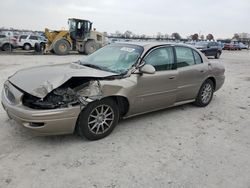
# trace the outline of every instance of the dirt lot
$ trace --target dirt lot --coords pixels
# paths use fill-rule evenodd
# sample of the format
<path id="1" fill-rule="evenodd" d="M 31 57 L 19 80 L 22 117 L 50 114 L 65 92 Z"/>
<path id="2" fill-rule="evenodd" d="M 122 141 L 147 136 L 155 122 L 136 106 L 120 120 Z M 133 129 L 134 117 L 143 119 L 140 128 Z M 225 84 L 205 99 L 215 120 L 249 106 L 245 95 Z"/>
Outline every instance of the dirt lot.
<path id="1" fill-rule="evenodd" d="M 250 188 L 250 51 L 234 52 L 224 52 L 220 60 L 210 59 L 219 63 L 224 63 L 226 68 L 226 81 L 224 87 L 216 93 L 212 102 L 207 108 L 200 108 L 190 105 L 186 105 L 145 115 L 122 121 L 110 136 L 102 140 L 90 142 L 73 135 L 46 137 L 39 137 L 31 133 L 8 118 L 1 106 L 0 109 L 0 188 L 45 188 L 76 188 L 105 187 L 109 188 L 130 187 L 152 187 L 189 188 L 193 187 L 244 188 Z M 73 61 L 83 57 L 79 55 L 59 56 L 48 55 L 44 56 L 20 55 L 0 55 L 0 90 L 4 81 L 17 70 L 26 67 Z"/>

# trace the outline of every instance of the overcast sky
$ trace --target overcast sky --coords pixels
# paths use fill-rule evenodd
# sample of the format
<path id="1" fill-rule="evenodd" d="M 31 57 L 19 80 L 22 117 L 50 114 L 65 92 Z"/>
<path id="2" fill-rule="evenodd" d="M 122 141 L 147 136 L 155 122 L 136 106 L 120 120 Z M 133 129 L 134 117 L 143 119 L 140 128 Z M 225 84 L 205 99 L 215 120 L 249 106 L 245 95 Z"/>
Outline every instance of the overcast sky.
<path id="1" fill-rule="evenodd" d="M 67 19 L 71 17 L 88 19 L 95 23 L 92 25 L 100 31 L 114 32 L 118 30 L 122 32 L 130 29 L 133 33 L 152 35 L 158 32 L 170 34 L 174 32 L 179 32 L 183 38 L 194 33 L 200 33 L 206 35 L 210 33 L 214 34 L 215 38 L 224 37 L 230 37 L 237 32 L 246 32 L 250 33 L 250 0 L 150 0 L 62 0 L 1 0 L 0 22 L 0 26 L 22 29 L 43 30 L 46 26 L 51 29 L 67 29 Z"/>

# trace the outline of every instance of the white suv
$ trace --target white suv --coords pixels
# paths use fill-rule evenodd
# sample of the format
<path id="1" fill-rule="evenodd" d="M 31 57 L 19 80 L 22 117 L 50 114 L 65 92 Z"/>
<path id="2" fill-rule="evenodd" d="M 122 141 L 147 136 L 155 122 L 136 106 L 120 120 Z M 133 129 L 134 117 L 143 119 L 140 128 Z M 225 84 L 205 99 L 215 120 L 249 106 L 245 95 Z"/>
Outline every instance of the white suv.
<path id="1" fill-rule="evenodd" d="M 34 48 L 36 43 L 43 44 L 44 44 L 48 41 L 46 39 L 40 36 L 34 35 L 20 35 L 18 39 L 17 44 L 18 46 L 23 48 L 25 50 L 29 50 L 33 48 Z"/>

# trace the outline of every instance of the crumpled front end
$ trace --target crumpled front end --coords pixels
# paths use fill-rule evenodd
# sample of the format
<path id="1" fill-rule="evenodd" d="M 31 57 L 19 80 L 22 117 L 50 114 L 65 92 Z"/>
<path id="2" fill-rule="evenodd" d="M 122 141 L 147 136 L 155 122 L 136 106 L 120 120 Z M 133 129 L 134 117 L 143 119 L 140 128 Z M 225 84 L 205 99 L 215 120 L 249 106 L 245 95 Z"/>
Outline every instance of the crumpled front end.
<path id="1" fill-rule="evenodd" d="M 75 81 L 70 81 L 60 87 L 53 90 L 49 93 L 43 98 L 40 98 L 32 95 L 28 93 L 24 93 L 22 103 L 23 101 L 23 105 L 33 109 L 48 109 L 67 108 L 80 105 L 82 107 L 86 106 L 88 103 L 101 98 L 102 97 L 102 93 L 101 88 L 99 81 L 89 81 L 87 78 L 86 80 L 82 80 L 83 84 L 82 82 L 79 86 L 75 86 L 71 83 Z"/>
<path id="2" fill-rule="evenodd" d="M 30 94 L 23 91 L 8 81 L 5 82 L 3 91 L 2 92 L 2 104 L 9 117 L 25 127 L 30 129 L 41 135 L 66 134 L 73 133 L 74 131 L 78 116 L 82 108 L 84 108 L 88 103 L 101 98 L 102 94 L 100 85 L 99 81 L 92 81 L 88 79 L 82 80 L 77 84 L 76 80 L 70 80 L 64 84 L 60 87 L 53 90 L 49 93 L 43 98 L 36 97 Z"/>

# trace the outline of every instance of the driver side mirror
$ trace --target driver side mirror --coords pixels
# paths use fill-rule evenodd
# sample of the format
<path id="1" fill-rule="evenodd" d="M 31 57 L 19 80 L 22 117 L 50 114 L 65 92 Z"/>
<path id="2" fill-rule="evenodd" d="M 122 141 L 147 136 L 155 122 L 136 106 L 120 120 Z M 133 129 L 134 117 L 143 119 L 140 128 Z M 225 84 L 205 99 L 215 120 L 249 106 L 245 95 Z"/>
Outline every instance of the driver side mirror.
<path id="1" fill-rule="evenodd" d="M 151 65 L 150 64 L 146 64 L 139 69 L 139 70 L 141 73 L 150 74 L 154 74 L 156 72 L 155 68 Z"/>

